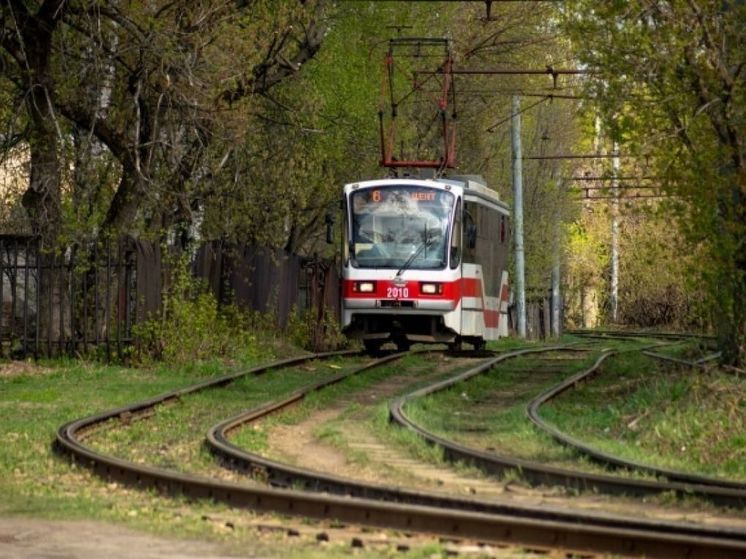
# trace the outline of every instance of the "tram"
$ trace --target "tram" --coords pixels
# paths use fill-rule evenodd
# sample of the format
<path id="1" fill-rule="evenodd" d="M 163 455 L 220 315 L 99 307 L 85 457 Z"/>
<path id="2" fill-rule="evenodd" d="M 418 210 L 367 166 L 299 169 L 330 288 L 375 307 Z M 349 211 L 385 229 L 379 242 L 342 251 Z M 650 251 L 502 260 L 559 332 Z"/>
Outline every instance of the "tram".
<path id="1" fill-rule="evenodd" d="M 488 188 L 480 176 L 431 179 L 391 178 L 353 183 L 344 186 L 344 212 L 341 311 L 341 325 L 348 336 L 361 340 L 369 352 L 376 352 L 385 342 L 393 342 L 399 350 L 407 350 L 412 343 L 445 343 L 455 349 L 465 342 L 480 350 L 489 341 L 507 335 L 509 219 L 509 209 L 494 190 Z"/>

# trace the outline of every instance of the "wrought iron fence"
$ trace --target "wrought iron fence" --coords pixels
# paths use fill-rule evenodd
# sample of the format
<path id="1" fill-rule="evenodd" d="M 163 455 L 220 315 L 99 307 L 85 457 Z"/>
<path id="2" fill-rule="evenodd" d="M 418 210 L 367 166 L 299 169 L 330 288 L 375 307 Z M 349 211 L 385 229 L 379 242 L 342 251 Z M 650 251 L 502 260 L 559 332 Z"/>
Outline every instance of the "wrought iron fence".
<path id="1" fill-rule="evenodd" d="M 54 356 L 86 354 L 94 350 L 107 359 L 123 357 L 133 340 L 133 325 L 161 311 L 164 271 L 160 249 L 157 243 L 128 239 L 82 247 L 70 248 L 63 253 L 47 251 L 36 238 L 0 234 L 0 357 Z M 205 279 L 220 303 L 235 304 L 244 309 L 272 313 L 280 327 L 286 324 L 292 311 L 310 310 L 316 313 L 320 325 L 327 311 L 337 315 L 339 279 L 335 263 L 321 259 L 307 259 L 277 251 L 248 247 L 227 249 L 218 243 L 207 243 L 198 252 L 192 267 L 193 274 Z M 528 338 L 545 338 L 551 335 L 550 297 L 543 296 L 530 299 L 527 305 Z M 511 332 L 515 323 L 515 309 L 511 306 L 509 314 Z"/>
<path id="2" fill-rule="evenodd" d="M 16 358 L 86 354 L 94 350 L 107 359 L 123 357 L 134 339 L 133 328 L 139 321 L 158 314 L 162 308 L 164 283 L 170 276 L 157 243 L 128 239 L 84 247 L 71 248 L 62 253 L 47 252 L 34 237 L 0 235 L 0 357 Z M 234 304 L 243 309 L 272 314 L 279 328 L 285 326 L 292 312 L 313 309 L 323 318 L 323 309 L 336 311 L 338 280 L 333 262 L 303 258 L 282 252 L 251 247 L 227 248 L 220 243 L 207 243 L 200 248 L 192 265 L 193 274 L 204 279 L 221 304 Z"/>
<path id="3" fill-rule="evenodd" d="M 71 248 L 60 254 L 46 250 L 36 238 L 17 236 L 0 236 L 0 299 L 2 306 L 0 313 L 0 356 L 25 357 L 75 355 L 95 349 L 104 353 L 108 359 L 114 354 L 121 355 L 132 338 L 132 326 L 138 319 L 138 311 L 142 308 L 137 299 L 137 250 L 133 244 L 124 240 L 86 247 Z"/>

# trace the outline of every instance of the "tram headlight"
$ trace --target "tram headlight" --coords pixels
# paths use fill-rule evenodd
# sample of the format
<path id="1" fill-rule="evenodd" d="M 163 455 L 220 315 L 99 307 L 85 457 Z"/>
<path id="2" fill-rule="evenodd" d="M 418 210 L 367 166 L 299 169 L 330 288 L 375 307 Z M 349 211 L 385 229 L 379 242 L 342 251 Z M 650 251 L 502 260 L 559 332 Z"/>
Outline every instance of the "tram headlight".
<path id="1" fill-rule="evenodd" d="M 375 282 L 367 281 L 363 282 L 353 282 L 353 291 L 360 293 L 371 293 L 375 292 Z"/>
<path id="2" fill-rule="evenodd" d="M 424 283 L 424 282 L 420 284 L 420 293 L 428 295 L 438 295 L 442 294 L 443 290 L 443 284 L 439 283 Z"/>

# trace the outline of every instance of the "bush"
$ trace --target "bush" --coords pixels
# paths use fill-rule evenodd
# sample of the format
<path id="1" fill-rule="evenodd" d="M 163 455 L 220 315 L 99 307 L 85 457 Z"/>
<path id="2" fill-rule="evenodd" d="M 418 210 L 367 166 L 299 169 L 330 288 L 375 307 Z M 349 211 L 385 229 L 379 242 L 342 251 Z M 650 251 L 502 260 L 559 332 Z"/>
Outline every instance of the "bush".
<path id="1" fill-rule="evenodd" d="M 286 330 L 286 334 L 292 343 L 307 350 L 317 352 L 337 350 L 347 346 L 348 341 L 342 333 L 338 322 L 329 309 L 325 309 L 321 320 L 317 320 L 317 314 L 315 310 L 308 310 L 301 313 L 295 308 L 290 316 Z"/>
<path id="2" fill-rule="evenodd" d="M 137 361 L 159 360 L 178 365 L 192 363 L 221 357 L 225 358 L 250 355 L 258 352 L 257 337 L 248 330 L 246 317 L 234 306 L 220 308 L 216 299 L 203 282 L 190 275 L 187 261 L 183 259 L 175 265 L 171 284 L 164 296 L 161 317 L 151 319 L 132 327 L 136 340 L 133 355 Z"/>

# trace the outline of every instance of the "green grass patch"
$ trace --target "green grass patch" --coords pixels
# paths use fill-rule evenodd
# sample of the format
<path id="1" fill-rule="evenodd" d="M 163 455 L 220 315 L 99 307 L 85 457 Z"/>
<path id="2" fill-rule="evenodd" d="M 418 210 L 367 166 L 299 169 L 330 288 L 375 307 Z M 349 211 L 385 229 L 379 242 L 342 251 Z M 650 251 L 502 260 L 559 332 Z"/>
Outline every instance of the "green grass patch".
<path id="1" fill-rule="evenodd" d="M 603 450 L 631 460 L 661 467 L 746 481 L 746 379 L 715 370 L 707 373 L 661 362 L 639 354 L 627 354 L 612 358 L 604 365 L 602 374 L 541 409 L 543 417 L 571 435 Z"/>
<path id="2" fill-rule="evenodd" d="M 410 354 L 400 360 L 383 367 L 351 377 L 338 384 L 309 395 L 303 402 L 280 415 L 266 419 L 254 426 L 246 426 L 233 436 L 232 441 L 243 448 L 261 453 L 267 450 L 261 439 L 257 439 L 254 433 L 258 430 L 267 435 L 275 426 L 297 424 L 309 418 L 314 412 L 337 407 L 339 412 L 335 416 L 316 426 L 313 431 L 314 437 L 339 451 L 349 463 L 363 468 L 372 466 L 367 452 L 354 448 L 347 439 L 349 422 L 357 422 L 360 429 L 371 432 L 381 441 L 399 448 L 404 454 L 428 463 L 443 465 L 442 452 L 408 431 L 388 424 L 388 396 L 386 402 L 370 403 L 365 399 L 366 390 L 391 377 L 404 375 L 408 378 L 398 391 L 402 393 L 411 391 L 474 366 L 477 362 L 449 366 L 447 360 L 439 362 L 443 370 L 433 375 L 433 356 Z M 406 484 L 412 481 L 412 476 L 386 464 L 374 464 L 378 474 L 386 470 L 384 477 Z M 274 456 L 270 447 L 267 452 L 275 458 L 287 460 L 286 456 Z"/>
<path id="3" fill-rule="evenodd" d="M 146 463 L 174 470 L 189 472 L 199 471 L 205 473 L 215 472 L 217 467 L 211 455 L 202 443 L 207 430 L 217 423 L 236 414 L 265 403 L 285 397 L 293 391 L 306 385 L 338 374 L 343 367 L 350 367 L 356 361 L 344 361 L 340 358 L 309 363 L 296 367 L 267 372 L 260 376 L 245 376 L 225 387 L 218 387 L 183 396 L 178 401 L 157 407 L 153 416 L 141 421 L 137 421 L 123 428 L 117 428 L 118 419 L 113 421 L 115 428 L 103 430 L 90 437 L 89 441 L 97 449 L 132 461 Z M 253 445 L 267 448 L 266 433 L 261 429 L 242 429 Z"/>
<path id="4" fill-rule="evenodd" d="M 292 425 L 297 424 L 309 417 L 314 412 L 327 408 L 337 402 L 341 406 L 340 417 L 347 417 L 360 411 L 362 404 L 354 399 L 354 395 L 403 371 L 415 377 L 425 371 L 429 366 L 426 355 L 410 354 L 390 364 L 351 376 L 338 383 L 309 394 L 298 404 L 282 413 L 271 416 L 254 425 L 247 425 L 232 434 L 232 443 L 253 452 L 262 452 L 267 450 L 256 437 L 255 433 L 260 432 L 265 439 L 272 428 L 278 425 Z M 339 436 L 334 435 L 333 421 L 329 426 L 321 426 L 319 433 L 340 450 L 349 449 Z"/>
<path id="5" fill-rule="evenodd" d="M 350 552 L 349 544 L 334 544 L 321 548 L 313 540 L 291 541 L 281 532 L 274 534 L 258 534 L 252 523 L 279 522 L 280 516 L 261 515 L 215 503 L 160 496 L 154 492 L 131 489 L 102 479 L 54 454 L 51 446 L 57 428 L 68 421 L 124 405 L 198 382 L 211 375 L 229 372 L 225 363 L 216 362 L 177 369 L 162 367 L 138 369 L 70 361 L 48 361 L 38 364 L 0 364 L 0 515 L 69 520 L 95 520 L 121 524 L 158 535 L 220 542 L 237 553 L 269 557 L 348 557 Z M 185 398 L 181 402 L 159 408 L 154 419 L 134 422 L 126 430 L 114 429 L 94 437 L 96 444 L 112 444 L 125 456 L 133 457 L 125 447 L 131 444 L 150 463 L 167 464 L 174 456 L 158 455 L 181 433 L 191 430 L 180 423 L 198 408 Z M 261 402 L 284 394 L 291 388 L 340 371 L 317 362 L 290 371 L 283 377 L 275 372 L 237 382 L 227 388 L 208 391 L 193 399 L 216 409 L 220 419 L 227 416 L 223 403 L 228 400 L 241 409 L 251 406 L 251 397 Z M 366 557 L 429 557 L 440 550 L 445 555 L 442 546 L 430 546 L 423 556 L 423 545 L 415 545 L 409 553 L 400 553 L 390 548 L 362 550 L 356 555 Z M 5 372 L 11 368 L 23 370 L 8 377 Z M 246 361 L 240 365 L 247 368 L 259 363 Z M 136 435 L 126 437 L 124 432 L 132 429 Z M 144 448 L 139 446 L 138 436 L 143 438 Z M 199 420 L 190 418 L 188 423 L 198 424 Z M 157 429 L 151 434 L 148 424 Z M 200 438 L 205 434 L 199 426 Z"/>
<path id="6" fill-rule="evenodd" d="M 418 435 L 407 429 L 404 429 L 397 425 L 391 423 L 388 403 L 383 403 L 377 407 L 372 423 L 373 428 L 380 438 L 406 451 L 410 456 L 428 463 L 440 465 L 445 464 L 443 450 L 439 447 L 433 446 L 428 443 Z"/>
<path id="7" fill-rule="evenodd" d="M 212 374 L 229 373 L 229 364 L 214 362 L 177 369 L 162 366 L 145 369 L 139 369 L 71 361 L 46 361 L 38 364 L 0 362 L 0 511 L 0 515 L 40 517 L 50 519 L 107 521 L 124 524 L 156 534 L 220 541 L 245 552 L 248 546 L 262 556 L 286 555 L 287 547 L 271 541 L 258 541 L 254 529 L 244 526 L 256 517 L 254 513 L 204 501 L 190 502 L 183 499 L 163 497 L 152 492 L 129 489 L 102 479 L 58 456 L 51 449 L 57 428 L 66 422 L 104 410 L 115 408 L 195 383 Z M 150 423 L 158 430 L 151 433 L 148 428 L 149 420 L 136 422 L 129 426 L 137 435 L 126 438 L 123 430 L 114 429 L 93 439 L 123 438 L 121 449 L 138 437 L 143 437 L 147 451 L 138 450 L 150 464 L 152 458 L 164 465 L 168 463 L 168 456 L 157 458 L 185 427 L 181 426 L 170 431 L 164 425 L 179 422 L 178 408 L 188 405 L 185 400 L 176 404 L 159 408 L 157 414 L 168 421 Z M 282 382 L 270 373 L 264 377 L 255 377 L 199 397 L 219 410 L 218 416 L 224 417 L 218 392 L 224 395 L 237 394 L 239 399 L 254 392 L 263 394 L 258 399 L 283 391 Z M 314 371 L 300 369 L 295 372 L 298 384 L 305 384 Z M 215 518 L 224 518 L 236 527 L 230 531 Z M 246 361 L 239 366 L 247 368 L 259 363 Z M 262 362 L 272 360 L 266 355 Z"/>
<path id="8" fill-rule="evenodd" d="M 528 355 L 508 360 L 499 364 L 492 370 L 440 392 L 408 402 L 405 411 L 414 422 L 443 437 L 475 448 L 526 459 L 549 463 L 563 463 L 576 460 L 573 454 L 552 441 L 542 433 L 538 432 L 526 418 L 525 407 L 530 400 L 545 389 L 559 382 L 566 377 L 590 366 L 597 357 L 595 353 L 577 354 L 578 359 L 547 362 L 539 355 Z M 554 353 L 545 357 L 567 355 L 562 353 Z M 544 368 L 550 363 L 551 369 Z"/>

